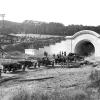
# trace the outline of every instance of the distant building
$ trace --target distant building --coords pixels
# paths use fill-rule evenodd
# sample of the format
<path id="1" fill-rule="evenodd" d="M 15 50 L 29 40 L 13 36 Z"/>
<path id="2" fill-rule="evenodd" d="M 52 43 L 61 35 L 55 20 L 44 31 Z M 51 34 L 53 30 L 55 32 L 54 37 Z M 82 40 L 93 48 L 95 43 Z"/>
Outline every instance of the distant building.
<path id="1" fill-rule="evenodd" d="M 6 43 L 4 44 L 15 43 L 17 40 L 18 42 L 18 37 L 16 36 L 3 34 L 0 34 L 0 43 Z"/>

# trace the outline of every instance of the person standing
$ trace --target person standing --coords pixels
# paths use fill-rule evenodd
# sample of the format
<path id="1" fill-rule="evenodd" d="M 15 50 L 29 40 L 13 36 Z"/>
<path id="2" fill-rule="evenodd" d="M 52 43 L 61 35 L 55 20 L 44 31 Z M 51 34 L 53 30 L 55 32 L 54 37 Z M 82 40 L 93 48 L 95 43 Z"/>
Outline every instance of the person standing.
<path id="1" fill-rule="evenodd" d="M 1 78 L 1 74 L 3 69 L 3 65 L 0 64 L 0 76 Z"/>

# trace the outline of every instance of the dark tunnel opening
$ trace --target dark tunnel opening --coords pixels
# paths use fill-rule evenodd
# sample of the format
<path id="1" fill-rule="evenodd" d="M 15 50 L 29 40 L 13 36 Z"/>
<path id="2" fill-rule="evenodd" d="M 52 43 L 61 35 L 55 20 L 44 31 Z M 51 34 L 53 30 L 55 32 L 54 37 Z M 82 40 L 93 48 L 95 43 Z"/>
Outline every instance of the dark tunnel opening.
<path id="1" fill-rule="evenodd" d="M 87 56 L 92 56 L 95 52 L 95 48 L 93 44 L 89 41 L 84 40 L 82 41 L 81 41 L 76 45 L 75 49 L 75 53 L 76 53 L 82 56 L 89 57 Z"/>

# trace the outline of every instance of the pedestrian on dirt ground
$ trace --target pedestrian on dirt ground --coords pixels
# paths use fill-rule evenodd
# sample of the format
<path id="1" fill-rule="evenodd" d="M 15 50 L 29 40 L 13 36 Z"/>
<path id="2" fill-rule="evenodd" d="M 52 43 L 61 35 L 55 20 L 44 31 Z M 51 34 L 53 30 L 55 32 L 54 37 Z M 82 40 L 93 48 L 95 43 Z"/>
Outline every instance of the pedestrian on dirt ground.
<path id="1" fill-rule="evenodd" d="M 26 66 L 22 65 L 22 70 L 25 71 Z"/>
<path id="2" fill-rule="evenodd" d="M 2 69 L 3 71 L 3 67 L 0 63 L 0 76 L 1 78 Z"/>
<path id="3" fill-rule="evenodd" d="M 36 68 L 37 64 L 37 62 L 34 63 L 34 68 Z"/>

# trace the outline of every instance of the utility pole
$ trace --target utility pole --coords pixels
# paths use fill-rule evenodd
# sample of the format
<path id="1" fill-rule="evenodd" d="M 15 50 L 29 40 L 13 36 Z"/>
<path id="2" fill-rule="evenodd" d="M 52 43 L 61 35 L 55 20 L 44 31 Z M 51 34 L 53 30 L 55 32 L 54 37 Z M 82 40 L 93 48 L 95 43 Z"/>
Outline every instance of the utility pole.
<path id="1" fill-rule="evenodd" d="M 5 14 L 0 14 L 0 17 L 2 17 L 2 27 L 4 30 L 4 20 Z"/>
<path id="2" fill-rule="evenodd" d="M 0 17 L 2 17 L 2 27 L 1 27 L 4 33 L 4 20 L 5 14 L 0 14 Z M 2 59 L 4 54 L 2 51 Z M 1 46 L 0 48 L 2 48 Z M 1 32 L 0 31 L 0 33 L 1 33 Z"/>

